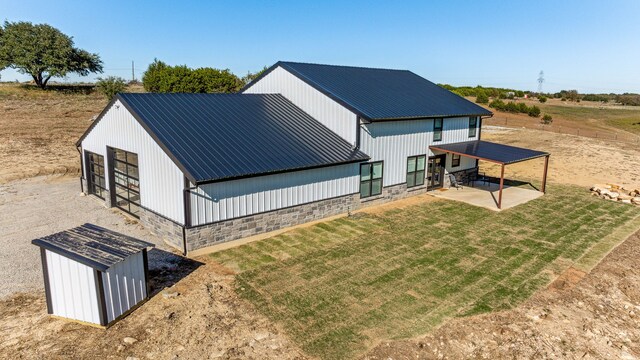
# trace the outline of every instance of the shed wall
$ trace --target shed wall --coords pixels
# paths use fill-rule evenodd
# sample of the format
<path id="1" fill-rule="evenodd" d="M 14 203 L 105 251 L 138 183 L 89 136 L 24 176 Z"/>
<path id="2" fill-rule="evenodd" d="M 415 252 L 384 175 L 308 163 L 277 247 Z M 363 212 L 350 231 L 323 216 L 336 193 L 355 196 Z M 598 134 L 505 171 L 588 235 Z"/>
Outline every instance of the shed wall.
<path id="1" fill-rule="evenodd" d="M 357 116 L 352 112 L 281 67 L 278 67 L 272 71 L 247 89 L 244 93 L 251 93 L 255 94 L 266 93 L 279 93 L 310 115 L 325 125 L 331 130 L 351 143 L 355 145 L 356 137 L 356 132 Z"/>
<path id="2" fill-rule="evenodd" d="M 105 297 L 105 301 L 107 312 L 107 323 L 112 321 L 129 310 L 147 297 L 147 291 L 145 279 L 144 268 L 143 254 L 140 252 L 118 263 L 110 268 L 105 272 L 101 274 L 103 282 Z"/>
<path id="3" fill-rule="evenodd" d="M 100 317 L 98 301 L 98 295 L 96 289 L 95 269 L 45 249 L 50 291 L 52 310 L 53 315 L 69 318 L 100 325 Z"/>
<path id="4" fill-rule="evenodd" d="M 107 146 L 113 147 L 138 154 L 139 168 L 141 205 L 182 224 L 184 223 L 183 200 L 184 176 L 182 172 L 149 134 L 119 101 L 116 101 L 100 121 L 91 131 L 82 142 L 82 149 L 90 151 L 105 157 L 105 166 L 107 162 Z M 107 175 L 106 180 L 106 187 L 110 189 L 109 179 Z M 82 162 L 86 161 L 83 155 Z M 83 169 L 87 168 L 83 163 Z"/>
<path id="5" fill-rule="evenodd" d="M 359 192 L 359 163 L 335 166 L 249 178 L 203 185 L 191 193 L 191 211 L 192 225 L 197 225 L 236 218 L 332 198 L 353 194 Z"/>
<path id="6" fill-rule="evenodd" d="M 429 146 L 434 144 L 433 139 L 433 119 L 377 122 L 362 125 L 361 138 L 361 150 L 370 156 L 372 161 L 384 161 L 383 187 L 406 183 L 406 173 L 407 157 L 425 154 L 429 156 L 435 155 L 429 150 Z M 475 137 L 469 138 L 468 133 L 468 117 L 444 119 L 442 139 L 436 144 L 444 144 L 475 140 L 477 139 L 478 130 Z M 449 156 L 447 160 L 448 171 L 456 171 L 475 166 L 475 160 L 472 164 L 466 159 L 461 159 L 461 166 L 451 169 Z"/>

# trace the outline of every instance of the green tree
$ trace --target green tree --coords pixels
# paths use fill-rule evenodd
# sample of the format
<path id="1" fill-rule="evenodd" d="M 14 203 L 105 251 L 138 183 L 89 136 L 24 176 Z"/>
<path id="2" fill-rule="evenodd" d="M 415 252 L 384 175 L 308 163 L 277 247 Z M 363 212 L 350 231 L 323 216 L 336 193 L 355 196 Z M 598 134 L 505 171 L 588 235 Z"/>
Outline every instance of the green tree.
<path id="1" fill-rule="evenodd" d="M 250 83 L 264 73 L 268 68 L 269 67 L 265 66 L 260 70 L 253 73 L 249 72 L 243 77 L 241 79 L 243 86 L 245 86 Z"/>
<path id="2" fill-rule="evenodd" d="M 541 120 L 541 123 L 547 125 L 551 124 L 553 120 L 551 115 L 545 113 Z"/>
<path id="3" fill-rule="evenodd" d="M 33 24 L 29 22 L 10 22 L 6 21 L 0 35 L 0 69 L 8 67 L 16 69 L 21 73 L 30 75 L 38 87 L 45 88 L 51 77 L 64 77 L 71 73 L 75 73 L 85 77 L 90 73 L 101 73 L 103 69 L 102 62 L 98 55 L 75 47 L 72 37 L 65 35 L 57 29 L 47 24 Z"/>
<path id="4" fill-rule="evenodd" d="M 98 81 L 96 83 L 96 87 L 98 91 L 110 100 L 118 93 L 124 91 L 127 86 L 126 82 L 123 78 L 114 76 L 110 76 L 106 78 L 98 78 Z"/>
<path id="5" fill-rule="evenodd" d="M 541 109 L 538 107 L 534 105 L 535 106 L 530 107 L 528 113 L 529 116 L 534 117 L 539 117 L 541 113 Z"/>
<path id="6" fill-rule="evenodd" d="M 478 91 L 476 98 L 476 103 L 483 104 L 487 104 L 489 103 L 489 99 L 485 92 L 483 91 Z"/>
<path id="7" fill-rule="evenodd" d="M 223 70 L 211 68 L 199 68 L 194 70 L 184 65 L 170 66 L 156 59 L 149 66 L 143 75 L 142 80 L 145 90 L 150 92 L 171 93 L 229 93 L 238 91 L 244 84 L 241 80 L 227 69 Z"/>
<path id="8" fill-rule="evenodd" d="M 542 95 L 538 96 L 538 98 L 539 102 L 544 103 L 547 101 L 547 97 L 543 95 Z"/>

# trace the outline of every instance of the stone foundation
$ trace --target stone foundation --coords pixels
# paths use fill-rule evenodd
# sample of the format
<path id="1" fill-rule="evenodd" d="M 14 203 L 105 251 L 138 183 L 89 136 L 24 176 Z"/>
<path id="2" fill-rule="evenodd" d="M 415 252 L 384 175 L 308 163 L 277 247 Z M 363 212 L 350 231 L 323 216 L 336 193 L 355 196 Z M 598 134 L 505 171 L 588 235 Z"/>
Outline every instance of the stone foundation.
<path id="1" fill-rule="evenodd" d="M 356 210 L 360 208 L 376 205 L 420 194 L 427 192 L 427 187 L 423 186 L 407 189 L 406 183 L 393 186 L 385 187 L 381 195 L 363 199 L 357 194 L 350 195 L 268 212 L 194 227 L 186 229 L 187 249 L 190 251 L 221 243 L 244 238 L 293 226 Z"/>
<path id="2" fill-rule="evenodd" d="M 183 242 L 182 225 L 179 224 L 165 217 L 143 208 L 141 208 L 140 215 L 140 223 L 152 233 L 160 237 L 176 248 L 182 250 L 183 248 Z"/>
<path id="3" fill-rule="evenodd" d="M 188 251 L 225 242 L 243 238 L 305 223 L 354 210 L 359 207 L 359 194 L 346 196 L 330 199 L 248 216 L 185 229 L 186 231 L 187 247 Z"/>

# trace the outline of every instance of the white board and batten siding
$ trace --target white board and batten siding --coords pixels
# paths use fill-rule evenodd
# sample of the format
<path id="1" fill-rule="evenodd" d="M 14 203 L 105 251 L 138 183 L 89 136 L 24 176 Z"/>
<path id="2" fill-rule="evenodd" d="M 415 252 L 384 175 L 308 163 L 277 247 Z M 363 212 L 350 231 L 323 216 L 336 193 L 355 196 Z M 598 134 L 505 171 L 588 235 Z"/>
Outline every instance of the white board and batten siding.
<path id="1" fill-rule="evenodd" d="M 78 320 L 89 323 L 100 324 L 100 314 L 95 275 L 95 269 L 48 250 L 44 250 L 46 255 L 46 259 L 49 287 L 50 289 L 51 313 L 57 316 Z"/>
<path id="2" fill-rule="evenodd" d="M 104 272 L 100 273 L 104 289 L 106 310 L 107 310 L 107 323 L 111 322 L 132 308 L 147 297 L 147 289 L 145 279 L 143 254 L 140 252 L 129 257 L 124 261 L 118 263 Z"/>
<path id="3" fill-rule="evenodd" d="M 384 161 L 383 180 L 383 187 L 406 183 L 407 157 L 421 155 L 433 156 L 434 154 L 428 147 L 437 144 L 445 144 L 477 140 L 478 129 L 475 137 L 469 138 L 468 133 L 469 117 L 445 118 L 443 122 L 442 140 L 433 143 L 433 119 L 377 122 L 362 125 L 361 132 L 361 150 L 370 156 L 372 161 Z M 450 155 L 447 160 L 448 171 L 457 171 L 475 167 L 475 160 L 462 158 L 460 167 L 450 168 Z"/>
<path id="4" fill-rule="evenodd" d="M 277 67 L 243 92 L 249 94 L 280 94 L 334 132 L 352 144 L 356 144 L 356 136 L 357 116 L 352 112 L 316 89 L 281 67 Z"/>
<path id="5" fill-rule="evenodd" d="M 359 192 L 359 163 L 354 163 L 292 172 L 241 179 L 201 185 L 191 195 L 191 217 L 193 225 L 197 225 L 226 220 L 256 214 L 327 199 L 353 194 Z"/>
<path id="6" fill-rule="evenodd" d="M 104 156 L 107 165 L 107 146 L 120 149 L 138 154 L 141 205 L 175 221 L 184 224 L 183 200 L 184 176 L 182 172 L 149 134 L 119 101 L 116 101 L 100 121 L 82 141 L 82 149 Z M 108 175 L 105 180 L 107 188 L 111 189 Z"/>

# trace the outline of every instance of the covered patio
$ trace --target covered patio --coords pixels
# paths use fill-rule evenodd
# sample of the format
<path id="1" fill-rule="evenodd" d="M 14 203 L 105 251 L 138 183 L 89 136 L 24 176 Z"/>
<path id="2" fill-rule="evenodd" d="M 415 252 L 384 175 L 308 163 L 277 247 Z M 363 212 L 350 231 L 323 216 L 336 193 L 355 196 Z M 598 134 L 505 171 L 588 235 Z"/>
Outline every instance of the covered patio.
<path id="1" fill-rule="evenodd" d="M 430 146 L 431 151 L 458 155 L 482 161 L 492 162 L 499 165 L 501 170 L 498 184 L 494 185 L 489 181 L 479 181 L 477 188 L 473 182 L 471 187 L 465 187 L 461 190 L 440 192 L 437 196 L 465 202 L 494 210 L 502 210 L 532 200 L 545 194 L 550 153 L 479 140 L 467 142 Z M 538 158 L 545 157 L 541 188 L 537 191 L 532 190 L 518 186 L 505 186 L 505 166 Z M 511 197 L 502 201 L 505 195 Z"/>

